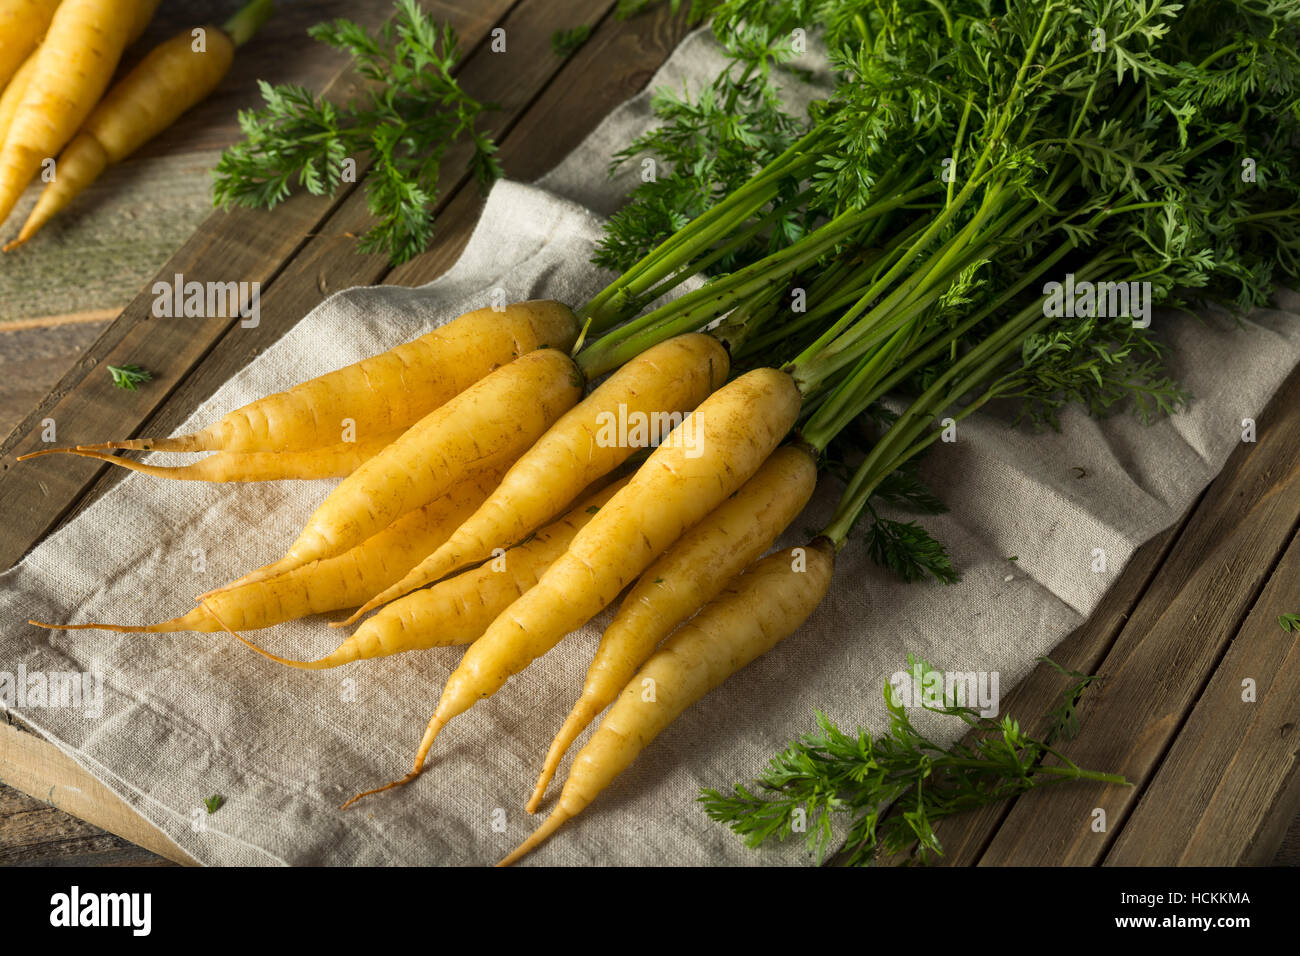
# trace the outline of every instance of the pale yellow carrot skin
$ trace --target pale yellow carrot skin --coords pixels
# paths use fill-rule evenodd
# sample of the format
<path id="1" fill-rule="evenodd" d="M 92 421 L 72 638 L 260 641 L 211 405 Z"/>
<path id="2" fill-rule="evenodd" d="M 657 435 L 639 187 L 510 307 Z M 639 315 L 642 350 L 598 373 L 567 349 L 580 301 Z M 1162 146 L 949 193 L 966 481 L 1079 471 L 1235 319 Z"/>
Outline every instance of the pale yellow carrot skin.
<path id="1" fill-rule="evenodd" d="M 37 59 L 37 55 L 34 51 L 20 66 L 0 96 L 0 148 L 2 148 L 15 113 L 20 103 Z"/>
<path id="2" fill-rule="evenodd" d="M 260 582 L 217 592 L 184 616 L 150 625 L 132 626 L 110 624 L 38 625 L 66 629 L 98 629 L 129 633 L 216 632 L 223 630 L 222 623 L 233 629 L 255 630 L 307 616 L 356 606 L 369 594 L 397 578 L 440 543 L 484 500 L 500 479 L 500 471 L 487 471 L 472 476 L 439 500 L 409 514 L 342 555 L 313 563 Z"/>
<path id="3" fill-rule="evenodd" d="M 468 651 L 448 681 L 414 762 L 418 771 L 440 729 L 455 716 L 497 691 L 507 680 L 601 611 L 660 554 L 748 480 L 759 468 L 796 421 L 801 397 L 790 375 L 773 369 L 758 369 L 745 374 L 713 394 L 643 464 L 632 479 L 575 538 L 568 551 L 550 566 L 537 585 L 504 611 Z"/>
<path id="4" fill-rule="evenodd" d="M 0 89 L 4 89 L 37 47 L 45 34 L 60 0 L 0 0 Z M 0 143 L 3 143 L 4 126 L 0 124 Z"/>
<path id="5" fill-rule="evenodd" d="M 291 667 L 314 670 L 332 668 L 358 660 L 388 656 L 409 651 L 471 643 L 479 637 L 497 614 L 530 588 L 549 564 L 563 552 L 577 531 L 592 519 L 592 509 L 598 509 L 625 483 L 626 479 L 588 497 L 562 518 L 544 527 L 526 542 L 508 550 L 489 561 L 394 602 L 364 623 L 332 652 L 317 661 L 295 661 L 274 655 L 245 642 L 259 653 Z"/>
<path id="6" fill-rule="evenodd" d="M 365 539 L 403 514 L 443 495 L 470 469 L 503 466 L 514 462 L 566 411 L 581 398 L 582 380 L 568 354 L 552 349 L 543 349 L 528 353 L 491 373 L 410 427 L 401 437 L 344 479 L 310 517 L 302 533 L 283 558 L 243 579 L 254 580 L 340 553 Z"/>
<path id="7" fill-rule="evenodd" d="M 345 418 L 354 422 L 357 435 L 376 434 L 410 426 L 485 376 L 519 356 L 543 347 L 568 350 L 577 338 L 577 320 L 566 305 L 549 299 L 512 304 L 501 311 L 485 308 L 471 311 L 415 340 L 243 406 L 197 433 L 169 438 L 147 438 L 77 446 L 83 449 L 123 449 L 191 452 L 215 450 L 280 452 L 309 449 L 338 442 Z"/>
<path id="8" fill-rule="evenodd" d="M 480 561 L 495 549 L 517 541 L 569 504 L 583 489 L 627 460 L 639 448 L 618 434 L 617 422 L 662 422 L 667 433 L 670 415 L 690 412 L 726 380 L 730 365 L 726 350 L 713 336 L 691 333 L 657 344 L 622 367 L 552 426 L 508 471 L 499 488 L 448 542 L 399 582 L 358 609 L 354 618 L 464 566 Z"/>
<path id="9" fill-rule="evenodd" d="M 826 596 L 833 574 L 835 551 L 827 539 L 818 539 L 809 545 L 778 552 L 752 566 L 664 643 L 627 684 L 593 736 L 576 757 L 555 809 L 533 835 L 500 862 L 509 866 L 528 853 L 586 807 L 685 709 L 799 628 Z"/>
<path id="10" fill-rule="evenodd" d="M 203 99 L 219 85 L 233 61 L 235 46 L 230 37 L 217 26 L 204 25 L 204 50 L 195 51 L 192 31 L 188 28 L 155 48 L 103 97 L 83 126 L 58 158 L 56 178 L 46 186 L 16 240 L 3 247 L 6 252 L 25 242 L 99 176 L 109 164 L 120 162 L 149 140 L 170 127 L 181 114 Z"/>
<path id="11" fill-rule="evenodd" d="M 217 452 L 189 465 L 171 466 L 147 464 L 101 452 L 66 448 L 49 449 L 20 456 L 17 460 L 22 461 L 50 454 L 68 454 L 102 461 L 143 474 L 167 479 L 221 483 L 237 482 L 241 483 L 286 480 L 310 480 L 347 476 L 398 438 L 404 431 L 400 429 L 365 440 L 340 443 L 306 451 L 277 453 L 267 452 Z"/>
<path id="12" fill-rule="evenodd" d="M 745 485 L 678 540 L 645 571 L 623 601 L 613 621 L 605 631 L 587 673 L 582 693 L 552 744 L 526 810 L 535 811 L 565 752 L 596 716 L 610 704 L 663 639 L 720 592 L 738 574 L 767 550 L 805 507 L 816 487 L 817 457 L 800 445 L 789 445 L 777 450 Z"/>
<path id="13" fill-rule="evenodd" d="M 7 219 L 22 192 L 46 159 L 53 159 L 76 132 L 105 91 L 125 47 L 135 33 L 147 23 L 159 0 L 63 0 L 55 11 L 0 156 L 0 222 Z"/>

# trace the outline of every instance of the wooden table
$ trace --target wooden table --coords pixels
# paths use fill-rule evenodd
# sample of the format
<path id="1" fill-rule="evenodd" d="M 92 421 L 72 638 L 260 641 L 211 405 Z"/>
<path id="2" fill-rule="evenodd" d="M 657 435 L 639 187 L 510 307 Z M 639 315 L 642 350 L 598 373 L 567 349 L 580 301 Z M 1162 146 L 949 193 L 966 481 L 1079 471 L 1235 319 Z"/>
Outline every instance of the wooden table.
<path id="1" fill-rule="evenodd" d="M 1300 776 L 1296 772 L 1300 654 L 1295 636 L 1282 633 L 1275 618 L 1300 607 L 1300 374 L 1293 376 L 1260 419 L 1258 442 L 1239 447 L 1222 473 L 1177 525 L 1142 548 L 1092 618 L 1053 653 L 1066 667 L 1102 675 L 1080 705 L 1082 733 L 1063 748 L 1076 762 L 1126 774 L 1133 788 L 1074 785 L 1037 793 L 941 825 L 948 864 L 1293 863 L 1300 859 Z M 262 322 L 253 330 L 224 319 L 149 322 L 150 294 L 140 290 L 112 320 L 28 322 L 33 329 L 87 328 L 65 343 L 66 373 L 52 374 L 49 392 L 0 395 L 0 411 L 27 410 L 0 449 L 0 567 L 7 567 L 119 478 L 86 460 L 13 470 L 14 457 L 36 447 L 43 417 L 97 421 L 96 434 L 168 433 L 233 373 L 333 291 L 357 284 L 429 282 L 456 261 L 482 205 L 478 187 L 462 178 L 444 183 L 437 240 L 430 252 L 394 270 L 381 257 L 357 255 L 354 237 L 368 226 L 363 196 L 353 189 L 330 199 L 298 196 L 273 216 L 245 211 L 213 215 L 168 259 L 140 275 L 132 288 L 145 291 L 153 275 L 262 282 Z M 529 181 L 553 166 L 616 105 L 639 90 L 688 29 L 664 8 L 623 23 L 612 18 L 614 0 L 442 0 L 424 4 L 458 28 L 468 52 L 459 75 L 469 91 L 502 107 L 489 118 L 509 177 Z M 0 862 L 159 863 L 184 856 L 52 746 L 18 729 L 0 726 L 0 776 L 35 797 L 0 788 Z M 387 4 L 302 3 L 285 5 L 272 24 L 283 42 L 250 47 L 223 91 L 152 148 L 155 158 L 190 149 L 210 151 L 234 139 L 233 109 L 253 103 L 253 78 L 295 79 L 345 97 L 355 80 L 293 38 L 310 22 L 341 13 L 375 23 Z M 1014 691 L 1003 709 L 1030 723 L 1052 705 L 1066 679 L 1043 665 Z M 155 371 L 156 380 L 136 394 L 112 390 L 105 366 L 133 361 Z M 591 39 L 566 61 L 549 51 L 551 33 L 581 23 L 594 25 Z M 187 10 L 225 5 L 176 3 L 153 30 L 158 37 L 188 22 Z M 510 68 L 482 44 L 497 25 L 507 30 Z M 1079 824 L 1100 807 L 1107 812 L 1105 833 Z M 0 334 L 0 366 L 24 361 Z M 1255 680 L 1255 701 L 1241 701 L 1242 679 Z M 56 368 L 60 356 L 41 356 L 40 369 Z"/>

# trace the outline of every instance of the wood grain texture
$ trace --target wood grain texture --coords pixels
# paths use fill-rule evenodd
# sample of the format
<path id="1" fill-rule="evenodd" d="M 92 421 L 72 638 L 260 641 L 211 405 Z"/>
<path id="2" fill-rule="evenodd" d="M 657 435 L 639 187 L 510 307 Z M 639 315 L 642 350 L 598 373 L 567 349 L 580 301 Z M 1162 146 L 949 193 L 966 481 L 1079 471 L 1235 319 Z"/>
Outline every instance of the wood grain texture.
<path id="1" fill-rule="evenodd" d="M 193 864 L 188 855 L 54 745 L 8 724 L 0 722 L 0 781 L 71 815 L 175 862 Z M 30 810 L 16 812 L 0 813 L 5 823 L 6 839 L 0 843 L 0 863 L 23 862 L 24 848 L 46 847 L 44 859 L 49 862 L 49 844 L 61 844 L 66 855 L 124 850 L 65 818 L 34 815 Z M 88 845 L 66 846 L 71 841 L 88 841 Z"/>
<path id="2" fill-rule="evenodd" d="M 58 382 L 69 366 L 77 360 L 107 328 L 113 318 L 96 315 L 91 320 L 20 328 L 0 327 L 0 433 L 7 433 L 21 422 L 33 406 L 38 405 Z"/>
<path id="3" fill-rule="evenodd" d="M 392 7 L 385 3 L 354 4 L 336 0 L 277 0 L 275 14 L 239 52 L 229 73 L 213 93 L 130 158 L 110 168 L 24 248 L 0 258 L 0 327 L 8 320 L 111 307 L 118 312 L 211 213 L 211 171 L 221 150 L 238 139 L 237 111 L 261 104 L 257 81 L 290 82 L 321 90 L 343 68 L 346 58 L 306 39 L 309 24 L 344 15 L 373 28 L 383 22 Z M 194 25 L 223 21 L 239 6 L 231 0 L 170 0 L 160 5 L 146 33 L 125 54 L 116 75 L 122 76 L 149 50 L 167 38 Z M 7 239 L 15 234 L 40 193 L 33 185 L 0 231 Z M 425 2 L 437 17 L 446 14 L 447 2 Z"/>
<path id="4" fill-rule="evenodd" d="M 1268 863 L 1300 804 L 1300 694 L 1300 634 L 1288 634 L 1278 625 L 1278 616 L 1300 608 L 1300 538 L 1294 538 L 1240 631 L 1236 634 L 1205 690 L 1103 862 L 1107 865 L 1176 865 L 1227 866 Z"/>
<path id="5" fill-rule="evenodd" d="M 34 797 L 0 783 L 0 866 L 153 866 L 174 867 L 176 863 Z"/>
<path id="6" fill-rule="evenodd" d="M 1291 539 L 1300 517 L 1300 420 L 1300 374 L 1294 373 L 1261 417 L 1258 443 L 1239 446 L 1205 495 L 1098 670 L 1103 679 L 1085 694 L 1078 712 L 1083 731 L 1065 752 L 1079 765 L 1123 774 L 1134 786 L 1128 787 L 1077 784 L 1031 792 L 1019 798 L 978 862 L 982 865 L 1095 865 L 1104 859 L 1163 761 Z M 1094 810 L 1105 810 L 1106 831 L 1093 831 Z"/>

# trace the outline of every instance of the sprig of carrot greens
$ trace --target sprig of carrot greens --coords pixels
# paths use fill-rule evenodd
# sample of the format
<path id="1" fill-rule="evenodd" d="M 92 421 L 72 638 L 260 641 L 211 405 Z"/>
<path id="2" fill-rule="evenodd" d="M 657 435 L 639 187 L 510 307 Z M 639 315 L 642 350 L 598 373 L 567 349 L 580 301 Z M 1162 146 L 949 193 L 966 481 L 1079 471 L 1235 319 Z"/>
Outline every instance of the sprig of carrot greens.
<path id="1" fill-rule="evenodd" d="M 107 367 L 114 385 L 120 389 L 135 391 L 139 385 L 152 380 L 152 374 L 142 367 L 135 364 L 128 364 L 120 367 L 111 365 Z"/>
<path id="2" fill-rule="evenodd" d="M 836 844 L 836 820 L 849 821 L 839 860 L 847 865 L 870 865 L 880 854 L 893 855 L 914 847 L 920 862 L 944 851 L 932 827 L 938 820 L 1048 785 L 1084 780 L 1127 786 L 1124 776 L 1080 768 L 1057 749 L 1057 743 L 1078 729 L 1072 717 L 1080 694 L 1095 677 L 1067 672 L 1079 680 L 1066 689 L 1041 739 L 1030 734 L 1010 714 L 998 719 L 985 717 L 947 692 L 942 702 L 918 701 L 923 710 L 959 719 L 971 729 L 969 738 L 946 748 L 923 735 L 912 723 L 906 706 L 888 682 L 883 692 L 890 720 L 888 733 L 875 736 L 864 730 L 846 734 L 819 710 L 816 715 L 817 731 L 798 738 L 773 758 L 753 786 L 735 785 L 730 792 L 702 789 L 699 799 L 709 817 L 730 827 L 752 848 L 803 832 L 808 850 L 819 863 Z M 908 676 L 921 683 L 933 667 L 909 654 Z"/>
<path id="3" fill-rule="evenodd" d="M 214 172 L 214 204 L 224 207 L 235 205 L 271 208 L 287 198 L 296 183 L 314 195 L 333 195 L 350 170 L 357 171 L 368 155 L 372 164 L 365 181 L 368 208 L 378 222 L 361 237 L 360 252 L 387 254 L 394 264 L 408 260 L 426 248 L 432 236 L 442 161 L 450 145 L 467 141 L 473 149 L 468 169 L 485 187 L 501 175 L 494 141 L 478 127 L 481 114 L 490 108 L 464 92 L 453 73 L 459 59 L 457 36 L 451 26 L 439 26 L 412 0 L 397 0 L 396 14 L 375 34 L 344 18 L 315 25 L 308 33 L 317 41 L 351 55 L 356 71 L 372 84 L 360 97 L 339 105 L 298 85 L 259 83 L 266 107 L 239 113 L 244 140 L 225 150 Z"/>
<path id="4" fill-rule="evenodd" d="M 570 28 L 556 30 L 551 36 L 551 44 L 552 52 L 559 57 L 566 58 L 570 56 L 585 44 L 591 33 L 591 27 L 586 24 L 580 24 Z"/>

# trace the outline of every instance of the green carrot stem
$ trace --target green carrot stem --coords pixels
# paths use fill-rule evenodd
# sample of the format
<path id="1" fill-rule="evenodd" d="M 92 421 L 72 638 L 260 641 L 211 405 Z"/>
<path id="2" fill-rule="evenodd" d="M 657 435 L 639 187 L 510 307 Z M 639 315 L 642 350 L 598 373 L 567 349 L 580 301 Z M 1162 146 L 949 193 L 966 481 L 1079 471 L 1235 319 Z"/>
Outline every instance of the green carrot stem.
<path id="1" fill-rule="evenodd" d="M 243 45 L 253 36 L 274 12 L 273 0 L 252 0 L 230 17 L 221 28 L 230 38 L 236 47 Z"/>
<path id="2" fill-rule="evenodd" d="M 624 315 L 628 303 L 668 275 L 690 262 L 698 253 L 751 215 L 777 195 L 780 180 L 796 174 L 800 169 L 816 160 L 818 141 L 826 136 L 825 129 L 815 128 L 787 149 L 747 182 L 673 234 L 626 271 L 579 310 L 579 316 L 593 318 L 593 331 L 600 333 L 617 324 Z"/>
<path id="3" fill-rule="evenodd" d="M 823 533 L 840 547 L 881 480 L 906 461 L 931 444 L 940 433 L 930 427 L 934 417 L 975 388 L 995 378 L 998 369 L 1021 347 L 1027 338 L 1051 324 L 1056 319 L 1044 315 L 1041 302 L 1035 301 L 1020 311 L 1016 316 L 978 344 L 940 375 L 891 426 L 855 471 L 836 511 Z M 1007 393 L 1018 381 L 1019 370 L 1015 370 L 992 382 L 977 399 L 949 416 L 956 422 L 964 418 L 994 398 Z M 1101 254 L 1085 267 L 1092 275 L 1095 269 L 1104 275 L 1118 270 L 1111 254 Z"/>
<path id="4" fill-rule="evenodd" d="M 589 380 L 614 369 L 649 347 L 675 335 L 698 328 L 725 314 L 742 298 L 818 259 L 860 227 L 870 211 L 845 213 L 810 236 L 762 260 L 682 296 L 647 314 L 627 323 L 586 348 L 577 356 L 576 361 Z"/>

